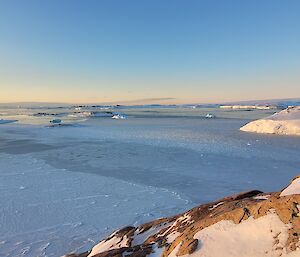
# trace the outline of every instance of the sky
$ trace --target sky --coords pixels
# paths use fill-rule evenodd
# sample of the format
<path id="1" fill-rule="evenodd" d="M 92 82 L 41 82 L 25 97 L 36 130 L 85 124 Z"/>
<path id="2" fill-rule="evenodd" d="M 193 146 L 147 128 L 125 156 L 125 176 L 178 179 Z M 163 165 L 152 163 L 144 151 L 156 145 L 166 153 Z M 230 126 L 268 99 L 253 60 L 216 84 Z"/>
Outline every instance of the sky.
<path id="1" fill-rule="evenodd" d="M 24 101 L 49 102 L 84 103 L 128 102 L 133 103 L 204 103 L 244 100 L 286 98 L 300 97 L 300 0 L 294 0 L 129 0 L 25 0 L 0 0 L 0 102 L 20 102 Z"/>

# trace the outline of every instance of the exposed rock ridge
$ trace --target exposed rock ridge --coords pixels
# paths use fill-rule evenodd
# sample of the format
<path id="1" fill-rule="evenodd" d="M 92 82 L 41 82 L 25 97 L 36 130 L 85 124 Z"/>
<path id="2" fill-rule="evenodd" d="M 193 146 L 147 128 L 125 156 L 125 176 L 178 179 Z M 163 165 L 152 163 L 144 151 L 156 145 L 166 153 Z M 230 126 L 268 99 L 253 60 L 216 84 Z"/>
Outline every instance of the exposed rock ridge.
<path id="1" fill-rule="evenodd" d="M 70 254 L 69 257 L 121 257 L 125 256 L 132 257 L 160 256 L 164 257 L 179 256 L 217 256 L 213 254 L 218 246 L 223 256 L 300 256 L 299 242 L 300 230 L 300 194 L 287 194 L 281 197 L 281 193 L 290 187 L 286 187 L 282 192 L 268 193 L 268 194 L 255 190 L 224 198 L 214 202 L 201 205 L 179 215 L 160 219 L 135 227 L 129 226 L 115 232 L 87 252 L 80 254 Z M 234 248 L 230 249 L 230 245 L 224 250 L 221 242 L 214 242 L 214 247 L 209 243 L 216 238 L 221 238 L 232 238 Z M 270 221 L 270 225 L 266 225 L 267 229 L 260 225 L 263 234 L 260 234 L 260 229 L 256 230 L 257 224 L 266 224 Z M 238 246 L 248 250 L 249 254 L 245 253 L 238 253 Z M 255 245 L 243 245 L 244 239 L 248 242 L 255 242 Z M 295 178 L 290 185 L 294 187 L 299 178 Z M 252 237 L 253 232 L 257 238 Z M 256 245 L 256 241 L 261 244 Z"/>

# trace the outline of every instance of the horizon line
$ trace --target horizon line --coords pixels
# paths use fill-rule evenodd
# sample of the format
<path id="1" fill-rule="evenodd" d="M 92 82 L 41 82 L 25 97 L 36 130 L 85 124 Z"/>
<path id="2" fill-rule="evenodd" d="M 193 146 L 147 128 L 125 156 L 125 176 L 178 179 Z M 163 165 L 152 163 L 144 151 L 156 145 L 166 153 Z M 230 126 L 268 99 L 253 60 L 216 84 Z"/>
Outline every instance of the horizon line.
<path id="1" fill-rule="evenodd" d="M 43 101 L 28 101 L 6 102 L 0 102 L 1 105 L 6 104 L 41 104 L 64 105 L 119 105 L 125 105 L 129 106 L 142 105 L 193 105 L 204 105 L 223 104 L 246 103 L 252 102 L 283 101 L 300 101 L 300 95 L 299 97 L 287 98 L 278 98 L 262 99 L 240 100 L 225 101 L 215 102 L 205 102 L 183 103 L 171 103 L 167 104 L 155 103 L 156 102 L 150 103 L 142 103 L 138 104 L 139 102 L 146 101 L 155 101 L 174 100 L 177 98 L 156 98 L 142 99 L 122 101 L 97 102 L 65 102 Z"/>

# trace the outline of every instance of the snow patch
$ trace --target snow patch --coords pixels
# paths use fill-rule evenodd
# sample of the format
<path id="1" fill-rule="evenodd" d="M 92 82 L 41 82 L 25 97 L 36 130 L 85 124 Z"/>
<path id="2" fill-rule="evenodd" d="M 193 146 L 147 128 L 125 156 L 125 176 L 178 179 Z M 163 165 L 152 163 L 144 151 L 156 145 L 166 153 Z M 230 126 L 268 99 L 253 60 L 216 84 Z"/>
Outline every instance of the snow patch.
<path id="1" fill-rule="evenodd" d="M 103 240 L 98 244 L 93 247 L 91 253 L 87 256 L 90 257 L 91 257 L 102 252 L 108 251 L 114 249 L 122 248 L 123 247 L 129 247 L 130 245 L 128 238 L 126 235 L 123 237 L 117 237 L 116 235 L 117 231 L 110 236 L 111 238 L 108 240 Z"/>
<path id="2" fill-rule="evenodd" d="M 233 221 L 225 220 L 221 221 L 202 230 L 195 234 L 194 238 L 199 240 L 198 247 L 196 251 L 190 255 L 191 257 L 206 256 L 240 257 L 259 256 L 276 256 L 281 254 L 281 256 L 293 256 L 288 254 L 285 247 L 288 237 L 288 229 L 292 226 L 289 224 L 284 224 L 275 212 L 270 212 L 270 213 L 257 219 L 251 217 L 239 224 L 235 224 Z"/>
<path id="3" fill-rule="evenodd" d="M 259 196 L 254 196 L 253 199 L 258 200 L 266 200 L 271 196 L 269 195 L 257 195 Z"/>
<path id="4" fill-rule="evenodd" d="M 212 210 L 223 204 L 225 202 L 220 202 L 216 204 L 209 208 L 209 210 Z"/>
<path id="5" fill-rule="evenodd" d="M 295 178 L 297 179 L 294 179 L 290 185 L 281 192 L 280 196 L 286 196 L 296 194 L 300 194 L 300 178 Z"/>
<path id="6" fill-rule="evenodd" d="M 167 241 L 168 243 L 172 243 L 177 237 L 181 235 L 181 233 L 177 231 L 175 231 L 173 232 L 167 236 Z"/>
<path id="7" fill-rule="evenodd" d="M 170 224 L 169 222 L 165 222 L 165 223 L 160 224 L 156 226 L 154 226 L 147 230 L 143 232 L 138 231 L 140 230 L 135 231 L 134 238 L 133 236 L 132 246 L 140 245 L 141 244 L 145 242 L 149 237 L 154 235 L 158 233 L 161 230 L 169 226 L 170 226 Z"/>
<path id="8" fill-rule="evenodd" d="M 176 219 L 170 227 L 163 233 L 158 235 L 159 236 L 164 236 L 174 229 L 175 227 L 176 229 L 179 223 L 183 223 L 187 222 L 188 225 L 194 222 L 191 218 L 191 216 L 187 213 L 184 214 L 184 215 Z M 176 233 L 176 230 L 175 231 Z"/>

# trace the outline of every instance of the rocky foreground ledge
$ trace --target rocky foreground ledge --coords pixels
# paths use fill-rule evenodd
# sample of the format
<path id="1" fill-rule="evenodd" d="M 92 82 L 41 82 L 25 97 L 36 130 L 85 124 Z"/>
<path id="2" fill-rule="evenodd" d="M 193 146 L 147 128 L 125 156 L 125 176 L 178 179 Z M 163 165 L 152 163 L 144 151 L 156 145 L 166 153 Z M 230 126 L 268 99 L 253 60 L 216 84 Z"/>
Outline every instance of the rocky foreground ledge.
<path id="1" fill-rule="evenodd" d="M 198 206 L 184 213 L 174 216 L 160 219 L 135 227 L 129 226 L 116 231 L 107 238 L 101 241 L 89 251 L 79 254 L 69 254 L 68 257 L 147 257 L 203 256 L 208 257 L 234 257 L 284 256 L 295 257 L 300 255 L 300 177 L 295 177 L 289 185 L 280 192 L 266 193 L 255 190 L 224 198 L 214 202 Z"/>

